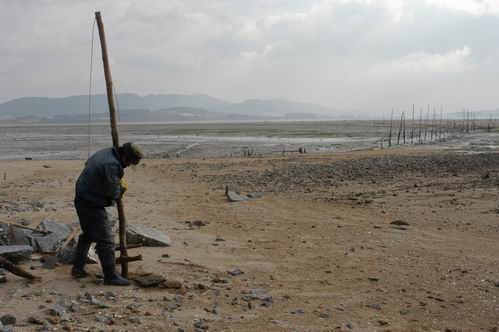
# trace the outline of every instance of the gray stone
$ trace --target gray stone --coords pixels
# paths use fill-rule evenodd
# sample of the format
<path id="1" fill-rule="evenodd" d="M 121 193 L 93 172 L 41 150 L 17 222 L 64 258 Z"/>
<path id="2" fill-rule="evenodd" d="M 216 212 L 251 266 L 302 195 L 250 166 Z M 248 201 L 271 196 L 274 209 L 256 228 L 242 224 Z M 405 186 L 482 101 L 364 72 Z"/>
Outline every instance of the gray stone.
<path id="1" fill-rule="evenodd" d="M 76 253 L 77 239 L 72 239 L 64 249 L 56 248 L 56 254 L 58 259 L 60 263 L 65 264 L 72 264 Z M 95 251 L 93 245 L 89 250 L 87 257 L 86 264 L 95 264 L 99 262 L 98 257 Z"/>
<path id="2" fill-rule="evenodd" d="M 59 244 L 64 241 L 65 238 L 61 238 L 59 234 L 55 233 L 51 233 L 46 235 L 36 234 L 28 235 L 28 238 L 32 247 L 34 248 L 36 252 L 43 253 L 55 253 L 55 247 Z"/>
<path id="3" fill-rule="evenodd" d="M 206 320 L 202 318 L 199 318 L 194 321 L 194 327 L 201 330 L 208 330 L 209 328 L 209 327 Z"/>
<path id="4" fill-rule="evenodd" d="M 232 276 L 236 276 L 239 275 L 244 274 L 244 272 L 238 268 L 236 268 L 233 270 L 227 272 Z"/>
<path id="5" fill-rule="evenodd" d="M 29 322 L 27 323 L 38 325 L 43 325 L 44 323 L 44 321 L 40 318 L 36 316 L 30 316 L 27 321 Z"/>
<path id="6" fill-rule="evenodd" d="M 17 262 L 25 261 L 30 259 L 33 252 L 33 248 L 31 246 L 25 245 L 15 245 L 11 246 L 0 246 L 0 256 L 1 256 L 9 260 L 14 263 L 19 263 Z"/>
<path id="7" fill-rule="evenodd" d="M 142 324 L 142 319 L 141 321 L 140 317 L 130 317 L 129 320 L 131 323 L 138 324 L 138 325 Z"/>
<path id="8" fill-rule="evenodd" d="M 56 304 L 55 303 L 52 307 L 47 310 L 47 313 L 52 316 L 58 316 L 56 317 L 62 318 L 63 317 L 65 313 L 65 309 L 60 305 Z"/>
<path id="9" fill-rule="evenodd" d="M 258 300 L 262 301 L 261 306 L 269 307 L 273 304 L 273 300 L 272 296 L 266 293 L 263 289 L 259 288 L 255 288 L 249 291 L 245 291 L 241 292 L 243 293 L 242 299 L 249 302 L 249 301 L 254 300 Z"/>
<path id="10" fill-rule="evenodd" d="M 247 195 L 249 198 L 254 199 L 256 198 L 260 198 L 264 195 L 262 193 L 258 192 L 253 192 L 255 193 L 251 193 Z"/>
<path id="11" fill-rule="evenodd" d="M 373 309 L 377 310 L 381 310 L 381 305 L 377 303 L 373 304 L 372 304 L 369 306 Z"/>
<path id="12" fill-rule="evenodd" d="M 9 314 L 5 314 L 7 315 L 3 315 L 0 319 L 0 322 L 4 325 L 15 325 L 17 320 L 15 316 Z"/>
<path id="13" fill-rule="evenodd" d="M 236 192 L 232 191 L 228 191 L 227 194 L 227 200 L 230 202 L 238 202 L 245 201 L 250 199 L 248 196 L 244 195 L 237 194 Z"/>
<path id="14" fill-rule="evenodd" d="M 32 232 L 31 234 L 27 234 L 28 241 L 35 250 L 35 251 L 43 253 L 55 253 L 55 247 L 64 241 L 70 234 L 72 230 L 68 226 L 52 220 L 44 220 L 38 225 L 38 229 L 49 232 L 51 233 L 45 235 Z"/>
<path id="15" fill-rule="evenodd" d="M 150 287 L 159 285 L 161 283 L 165 282 L 166 278 L 160 275 L 154 275 L 152 274 L 150 275 L 138 277 L 134 279 L 141 287 Z"/>
<path id="16" fill-rule="evenodd" d="M 63 240 L 67 238 L 70 234 L 71 230 L 67 225 L 57 222 L 53 220 L 44 220 L 39 224 L 37 228 L 48 232 L 57 234 L 58 237 Z"/>
<path id="17" fill-rule="evenodd" d="M 300 308 L 301 309 L 295 309 L 297 310 L 290 312 L 293 314 L 304 314 L 305 312 L 304 310 Z"/>
<path id="18" fill-rule="evenodd" d="M 28 240 L 27 235 L 32 233 L 32 231 L 27 230 L 17 227 L 13 225 L 0 223 L 0 245 L 30 245 Z"/>
<path id="19" fill-rule="evenodd" d="M 7 279 L 5 275 L 0 275 L 0 284 L 8 282 L 7 281 Z"/>
<path id="20" fill-rule="evenodd" d="M 143 225 L 135 225 L 133 224 L 128 226 L 126 237 L 127 237 L 127 243 L 132 244 L 138 244 L 142 243 L 144 246 L 161 247 L 167 247 L 171 246 L 171 239 L 165 234 L 153 228 Z"/>

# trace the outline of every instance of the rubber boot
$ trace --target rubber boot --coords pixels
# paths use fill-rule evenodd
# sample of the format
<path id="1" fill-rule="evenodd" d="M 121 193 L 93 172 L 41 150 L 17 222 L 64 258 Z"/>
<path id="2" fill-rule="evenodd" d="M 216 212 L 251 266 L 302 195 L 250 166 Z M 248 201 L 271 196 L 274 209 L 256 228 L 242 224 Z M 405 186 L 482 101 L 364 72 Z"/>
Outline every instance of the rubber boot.
<path id="1" fill-rule="evenodd" d="M 104 285 L 122 286 L 126 286 L 130 285 L 130 281 L 122 277 L 116 272 L 116 263 L 115 256 L 114 245 L 109 247 L 103 246 L 98 244 L 98 253 L 102 268 L 104 276 Z"/>
<path id="2" fill-rule="evenodd" d="M 78 278 L 86 277 L 89 275 L 84 269 L 86 261 L 87 256 L 91 245 L 92 244 L 80 236 L 78 241 L 74 259 L 73 262 L 73 267 L 71 273 L 73 277 Z"/>
<path id="3" fill-rule="evenodd" d="M 101 262 L 104 275 L 104 284 L 106 285 L 121 286 L 127 286 L 131 285 L 129 280 L 122 277 L 116 272 L 115 262 L 113 260 L 112 264 L 108 263 L 104 264 L 105 263 Z"/>

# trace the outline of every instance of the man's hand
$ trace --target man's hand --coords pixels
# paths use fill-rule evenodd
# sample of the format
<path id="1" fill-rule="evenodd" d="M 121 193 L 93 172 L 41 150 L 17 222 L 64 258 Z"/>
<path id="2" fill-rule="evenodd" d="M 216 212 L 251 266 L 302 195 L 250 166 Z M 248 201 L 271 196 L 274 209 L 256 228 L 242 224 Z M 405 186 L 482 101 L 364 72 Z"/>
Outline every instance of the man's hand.
<path id="1" fill-rule="evenodd" d="M 123 190 L 122 192 L 122 196 L 126 193 L 128 189 L 128 185 L 124 177 L 123 176 L 120 180 L 120 184 L 121 184 Z"/>

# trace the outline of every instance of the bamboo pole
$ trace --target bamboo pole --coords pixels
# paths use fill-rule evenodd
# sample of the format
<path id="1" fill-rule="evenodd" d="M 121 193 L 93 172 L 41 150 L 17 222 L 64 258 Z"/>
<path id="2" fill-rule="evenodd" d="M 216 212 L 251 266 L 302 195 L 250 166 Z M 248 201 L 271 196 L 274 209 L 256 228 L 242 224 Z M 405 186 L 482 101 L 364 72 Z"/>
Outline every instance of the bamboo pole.
<path id="1" fill-rule="evenodd" d="M 95 12 L 95 20 L 96 18 L 101 43 L 102 55 L 104 70 L 108 103 L 110 115 L 111 132 L 113 144 L 114 147 L 119 147 L 119 140 L 115 108 L 114 104 L 113 87 L 110 68 L 108 60 L 107 47 L 105 36 L 104 27 L 100 12 Z M 123 202 L 121 198 L 116 200 L 119 220 L 119 231 L 120 253 L 121 271 L 124 278 L 128 278 L 128 269 L 126 237 L 126 231 L 127 227 Z"/>
<path id="2" fill-rule="evenodd" d="M 411 131 L 411 144 L 415 143 L 414 142 L 414 105 L 413 103 L 412 114 Z"/>
<path id="3" fill-rule="evenodd" d="M 422 120 L 423 110 L 421 105 L 420 111 L 419 126 L 419 141 L 421 144 L 422 134 Z"/>
<path id="4" fill-rule="evenodd" d="M 391 147 L 392 145 L 392 140 L 391 142 L 392 136 L 393 119 L 393 108 L 391 112 L 390 125 L 390 131 L 388 141 L 388 146 Z"/>

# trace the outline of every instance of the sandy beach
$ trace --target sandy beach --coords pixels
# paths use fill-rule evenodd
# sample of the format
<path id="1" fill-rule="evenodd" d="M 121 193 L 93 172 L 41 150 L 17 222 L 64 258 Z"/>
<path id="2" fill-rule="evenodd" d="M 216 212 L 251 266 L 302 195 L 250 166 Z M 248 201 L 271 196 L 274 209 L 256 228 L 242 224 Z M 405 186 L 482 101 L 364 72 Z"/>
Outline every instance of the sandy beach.
<path id="1" fill-rule="evenodd" d="M 78 280 L 70 278 L 70 266 L 61 264 L 50 270 L 42 269 L 38 260 L 26 263 L 22 266 L 43 280 L 34 284 L 8 273 L 6 283 L 0 285 L 0 312 L 17 317 L 16 331 L 35 331 L 41 327 L 27 322 L 34 315 L 44 322 L 51 317 L 46 312 L 55 302 L 69 307 L 74 302 L 78 304 L 75 313 L 68 310 L 62 322 L 54 321 L 48 326 L 57 330 L 162 331 L 200 330 L 225 331 L 496 331 L 499 326 L 499 286 L 499 233 L 496 178 L 499 158 L 498 153 L 466 154 L 438 149 L 414 148 L 238 158 L 147 159 L 137 172 L 126 172 L 130 188 L 124 202 L 129 224 L 144 224 L 160 230 L 172 238 L 172 246 L 167 248 L 143 247 L 129 250 L 130 255 L 142 254 L 144 260 L 130 263 L 131 277 L 150 272 L 162 275 L 168 280 L 181 282 L 181 289 L 128 287 L 116 288 L 96 284 L 95 276 Z M 0 161 L 0 175 L 5 175 L 0 193 L 0 220 L 12 223 L 28 221 L 33 227 L 46 218 L 69 224 L 77 220 L 72 201 L 75 180 L 84 164 L 81 160 Z M 262 192 L 262 197 L 242 202 L 228 203 L 224 190 L 226 184 L 238 187 L 243 193 Z M 102 308 L 80 301 L 87 292 L 110 307 Z M 92 274 L 100 274 L 99 265 L 89 265 Z M 233 276 L 228 272 L 236 269 L 244 273 Z"/>

